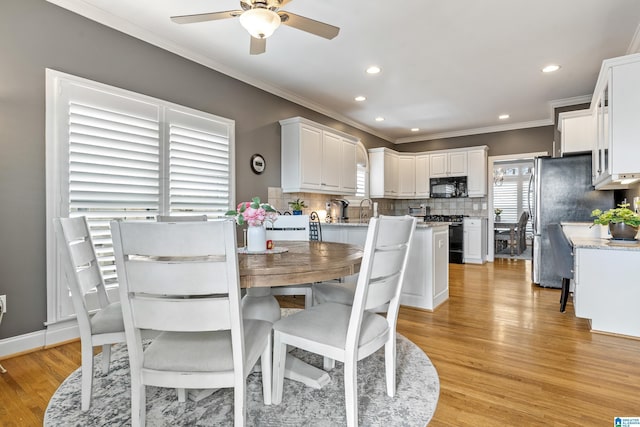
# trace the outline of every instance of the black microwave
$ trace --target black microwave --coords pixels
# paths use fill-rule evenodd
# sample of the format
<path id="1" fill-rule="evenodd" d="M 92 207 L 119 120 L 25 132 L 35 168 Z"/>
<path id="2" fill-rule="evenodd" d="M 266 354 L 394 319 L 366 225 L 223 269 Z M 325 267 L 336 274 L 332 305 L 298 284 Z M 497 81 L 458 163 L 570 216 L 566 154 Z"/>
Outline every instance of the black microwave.
<path id="1" fill-rule="evenodd" d="M 455 177 L 433 178 L 430 179 L 430 198 L 455 198 L 468 197 L 467 186 L 467 176 Z"/>

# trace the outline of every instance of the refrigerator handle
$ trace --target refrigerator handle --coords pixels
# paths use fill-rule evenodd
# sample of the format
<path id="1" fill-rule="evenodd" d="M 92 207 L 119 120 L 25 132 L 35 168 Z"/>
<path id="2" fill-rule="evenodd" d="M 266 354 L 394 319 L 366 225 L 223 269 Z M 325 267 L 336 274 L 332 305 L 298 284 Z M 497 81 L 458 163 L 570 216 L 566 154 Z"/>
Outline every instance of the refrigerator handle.
<path id="1" fill-rule="evenodd" d="M 534 171 L 530 176 L 528 184 L 528 195 L 527 199 L 528 203 L 528 210 L 531 218 L 530 219 L 532 222 L 532 226 L 534 235 L 538 233 L 537 232 L 535 224 L 536 222 L 534 217 L 534 213 L 532 209 L 531 200 L 532 191 L 532 187 L 534 179 L 535 169 L 534 170 Z"/>

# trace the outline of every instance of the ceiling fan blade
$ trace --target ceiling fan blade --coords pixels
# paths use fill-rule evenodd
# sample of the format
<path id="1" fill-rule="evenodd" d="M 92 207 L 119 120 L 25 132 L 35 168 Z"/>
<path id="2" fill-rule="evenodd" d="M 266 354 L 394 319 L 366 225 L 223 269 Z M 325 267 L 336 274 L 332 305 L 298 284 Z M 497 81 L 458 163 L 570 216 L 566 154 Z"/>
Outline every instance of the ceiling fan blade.
<path id="1" fill-rule="evenodd" d="M 328 39 L 332 39 L 338 35 L 340 28 L 335 26 L 318 21 L 298 15 L 288 12 L 279 12 L 282 22 L 282 24 L 319 36 Z"/>
<path id="2" fill-rule="evenodd" d="M 261 38 L 263 39 L 252 37 L 251 36 L 250 47 L 250 54 L 253 55 L 258 55 L 266 52 L 266 38 Z"/>
<path id="3" fill-rule="evenodd" d="M 220 12 L 198 14 L 177 16 L 172 16 L 170 19 L 174 22 L 180 24 L 185 24 L 202 22 L 218 20 L 231 18 L 239 16 L 244 11 L 240 10 L 233 10 Z"/>
<path id="4" fill-rule="evenodd" d="M 279 8 L 282 8 L 283 7 L 291 1 L 293 0 L 279 0 L 280 6 L 279 4 Z"/>

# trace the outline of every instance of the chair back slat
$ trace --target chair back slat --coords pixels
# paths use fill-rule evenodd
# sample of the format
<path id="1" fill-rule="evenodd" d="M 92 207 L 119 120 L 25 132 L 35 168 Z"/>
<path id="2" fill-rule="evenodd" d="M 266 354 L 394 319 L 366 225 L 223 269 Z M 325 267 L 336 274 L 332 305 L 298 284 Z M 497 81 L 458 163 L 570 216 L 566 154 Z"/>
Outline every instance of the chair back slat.
<path id="1" fill-rule="evenodd" d="M 231 220 L 218 220 L 220 221 L 196 222 L 165 223 L 151 222 L 122 222 L 120 229 L 127 235 L 127 239 L 122 242 L 125 255 L 132 255 L 166 257 L 188 257 L 224 255 L 224 245 L 212 240 L 199 238 L 203 231 L 202 224 L 211 225 L 206 230 L 214 236 L 222 236 L 222 224 L 226 221 L 231 222 Z"/>
<path id="2" fill-rule="evenodd" d="M 302 241 L 309 240 L 309 215 L 280 215 L 274 223 L 266 222 L 266 235 L 268 240 L 291 241 Z"/>
<path id="3" fill-rule="evenodd" d="M 95 253 L 91 241 L 85 240 L 80 240 L 75 242 L 71 242 L 70 248 L 71 258 L 76 268 L 80 268 L 85 267 L 91 263 L 95 262 Z"/>
<path id="4" fill-rule="evenodd" d="M 184 332 L 231 330 L 230 306 L 229 297 L 181 298 L 154 297 L 142 296 L 133 296 L 131 300 L 131 308 L 133 315 L 133 323 L 136 328 L 164 331 Z"/>
<path id="5" fill-rule="evenodd" d="M 90 267 L 79 269 L 76 270 L 76 276 L 77 284 L 82 294 L 85 295 L 91 291 L 95 289 L 103 286 L 102 278 L 101 273 L 99 267 L 96 263 L 92 263 Z"/>
<path id="6" fill-rule="evenodd" d="M 167 294 L 176 295 L 203 295 L 227 292 L 228 280 L 225 256 L 218 255 L 206 261 L 178 262 L 151 260 L 141 260 L 135 259 L 127 261 L 127 278 L 129 282 L 129 291 L 136 293 Z"/>

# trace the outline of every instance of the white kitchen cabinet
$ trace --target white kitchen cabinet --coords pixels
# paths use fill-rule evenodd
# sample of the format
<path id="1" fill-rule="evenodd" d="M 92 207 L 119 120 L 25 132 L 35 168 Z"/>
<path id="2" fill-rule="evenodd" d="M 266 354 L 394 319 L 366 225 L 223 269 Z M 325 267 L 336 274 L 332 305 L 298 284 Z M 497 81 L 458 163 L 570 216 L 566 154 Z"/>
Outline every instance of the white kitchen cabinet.
<path id="1" fill-rule="evenodd" d="M 281 185 L 283 192 L 310 192 L 343 195 L 354 195 L 356 188 L 356 146 L 358 139 L 348 135 L 300 117 L 296 117 L 280 121 L 281 127 Z"/>
<path id="2" fill-rule="evenodd" d="M 430 168 L 430 155 L 420 154 L 422 155 L 416 155 L 415 160 L 415 196 L 418 198 L 430 198 L 430 176 L 429 172 Z"/>
<path id="3" fill-rule="evenodd" d="M 415 155 L 398 155 L 398 197 L 412 197 L 416 195 L 416 160 Z"/>
<path id="4" fill-rule="evenodd" d="M 640 120 L 638 120 L 638 111 L 640 111 L 640 54 L 635 54 L 622 57 L 604 60 L 592 100 L 591 109 L 595 119 L 596 143 L 593 151 L 594 165 L 594 184 L 597 189 L 612 189 L 627 188 L 632 183 L 640 179 L 640 144 L 638 144 L 638 135 L 640 135 Z"/>
<path id="5" fill-rule="evenodd" d="M 636 337 L 640 337 L 640 311 L 637 306 L 640 299 L 640 287 L 637 283 L 637 266 L 640 261 L 640 250 L 625 250 L 621 248 L 613 248 L 604 243 L 602 248 L 582 247 L 578 244 L 574 249 L 575 256 L 574 273 L 575 285 L 573 303 L 576 316 L 589 319 L 591 330 Z M 591 246 L 592 240 L 588 240 L 586 246 Z M 580 239 L 574 238 L 574 246 Z"/>
<path id="6" fill-rule="evenodd" d="M 430 177 L 444 177 L 467 176 L 467 151 L 459 150 L 447 150 L 447 151 L 431 153 L 430 156 Z"/>
<path id="7" fill-rule="evenodd" d="M 447 225 L 422 228 L 418 227 L 415 232 L 410 253 L 401 294 L 401 304 L 433 311 L 449 298 L 449 233 Z"/>
<path id="8" fill-rule="evenodd" d="M 467 189 L 469 197 L 483 197 L 487 195 L 487 155 L 488 147 L 485 146 L 480 148 L 467 151 Z"/>
<path id="9" fill-rule="evenodd" d="M 409 255 L 405 278 L 401 293 L 401 304 L 428 310 L 433 310 L 449 298 L 449 241 L 448 225 L 437 225 L 430 227 L 417 226 Z M 367 224 L 322 224 L 323 240 L 364 246 L 368 228 Z"/>
<path id="10" fill-rule="evenodd" d="M 463 223 L 464 230 L 463 243 L 463 259 L 464 263 L 474 263 L 481 264 L 485 262 L 487 257 L 486 251 L 487 245 L 487 218 L 464 218 Z"/>
<path id="11" fill-rule="evenodd" d="M 370 175 L 370 197 L 375 198 L 397 198 L 399 195 L 398 177 L 399 179 L 398 166 L 398 154 L 395 152 L 386 148 L 369 149 Z"/>
<path id="12" fill-rule="evenodd" d="M 590 109 L 585 109 L 560 113 L 558 119 L 558 127 L 561 137 L 561 155 L 576 153 L 589 152 L 593 151 L 596 145 L 596 138 L 595 121 Z"/>

